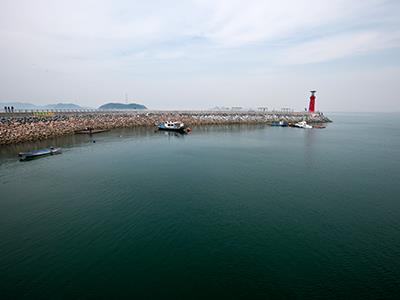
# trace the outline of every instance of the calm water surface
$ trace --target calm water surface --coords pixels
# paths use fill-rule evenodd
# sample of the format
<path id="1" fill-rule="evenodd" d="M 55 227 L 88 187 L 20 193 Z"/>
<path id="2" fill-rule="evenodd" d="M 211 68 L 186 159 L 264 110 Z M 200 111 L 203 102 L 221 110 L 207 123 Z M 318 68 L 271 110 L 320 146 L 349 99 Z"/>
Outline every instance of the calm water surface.
<path id="1" fill-rule="evenodd" d="M 215 126 L 195 128 L 192 134 L 183 136 L 156 132 L 147 128 L 117 130 L 94 136 L 96 144 L 87 136 L 71 136 L 38 143 L 0 147 L 0 299 L 109 299 L 113 298 L 160 299 L 254 298 L 299 299 L 321 298 L 396 299 L 400 296 L 400 137 L 399 114 L 332 114 L 333 123 L 323 130 L 307 130 L 261 126 Z M 62 146 L 64 154 L 20 163 L 14 155 L 20 151 L 49 146 Z"/>

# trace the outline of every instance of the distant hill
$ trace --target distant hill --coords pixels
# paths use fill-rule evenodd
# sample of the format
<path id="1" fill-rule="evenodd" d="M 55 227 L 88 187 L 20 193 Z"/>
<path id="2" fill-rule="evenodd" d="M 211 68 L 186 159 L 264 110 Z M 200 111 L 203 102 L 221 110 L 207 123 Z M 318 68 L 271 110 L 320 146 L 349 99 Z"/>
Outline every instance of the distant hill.
<path id="1" fill-rule="evenodd" d="M 36 105 L 31 103 L 15 102 L 0 102 L 0 109 L 4 107 L 5 106 L 14 107 L 14 109 L 80 109 L 84 108 L 80 106 L 72 103 L 60 103 L 54 104 L 40 105 Z"/>
<path id="2" fill-rule="evenodd" d="M 5 105 L 6 106 L 13 107 L 16 109 L 38 109 L 39 107 L 35 105 L 30 103 L 14 102 L 0 102 L 0 109 L 3 109 Z"/>
<path id="3" fill-rule="evenodd" d="M 128 104 L 118 103 L 108 103 L 99 107 L 99 109 L 107 110 L 110 109 L 122 110 L 125 109 L 147 109 L 147 107 L 141 104 L 132 103 Z"/>
<path id="4" fill-rule="evenodd" d="M 58 103 L 56 104 L 49 104 L 44 106 L 44 108 L 51 109 L 82 109 L 82 107 L 78 105 L 71 103 Z"/>

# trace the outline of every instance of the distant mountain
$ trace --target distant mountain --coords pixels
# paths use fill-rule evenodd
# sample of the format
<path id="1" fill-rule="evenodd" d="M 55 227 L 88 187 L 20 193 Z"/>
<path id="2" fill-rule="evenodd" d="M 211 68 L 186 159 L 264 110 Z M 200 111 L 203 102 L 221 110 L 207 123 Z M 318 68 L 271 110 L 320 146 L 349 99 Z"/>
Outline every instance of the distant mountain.
<path id="1" fill-rule="evenodd" d="M 99 107 L 99 109 L 107 110 L 110 109 L 122 110 L 127 109 L 147 109 L 145 105 L 133 103 L 128 104 L 118 103 L 108 103 Z"/>
<path id="2" fill-rule="evenodd" d="M 78 105 L 71 103 L 58 103 L 56 104 L 49 104 L 44 106 L 44 108 L 51 109 L 82 109 L 82 107 Z"/>
<path id="3" fill-rule="evenodd" d="M 4 106 L 14 107 L 14 109 L 38 109 L 39 107 L 35 105 L 30 103 L 14 102 L 0 102 L 0 109 L 4 108 Z"/>
<path id="4" fill-rule="evenodd" d="M 37 105 L 29 103 L 15 102 L 0 102 L 0 109 L 4 107 L 5 106 L 14 107 L 14 109 L 82 109 L 82 107 L 78 105 L 71 103 L 61 103 L 53 104 L 41 105 Z"/>

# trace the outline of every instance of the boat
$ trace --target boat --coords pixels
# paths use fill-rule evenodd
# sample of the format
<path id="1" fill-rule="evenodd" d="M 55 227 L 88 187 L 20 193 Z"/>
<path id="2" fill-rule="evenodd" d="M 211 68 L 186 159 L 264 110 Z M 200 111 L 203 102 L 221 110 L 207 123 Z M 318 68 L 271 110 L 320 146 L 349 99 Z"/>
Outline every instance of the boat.
<path id="1" fill-rule="evenodd" d="M 21 152 L 17 155 L 22 158 L 19 160 L 28 160 L 45 156 L 58 154 L 62 153 L 61 148 L 49 147 L 51 148 L 45 148 L 43 149 L 26 152 Z"/>
<path id="2" fill-rule="evenodd" d="M 317 124 L 312 126 L 314 127 L 312 128 L 322 129 L 326 128 L 326 126 L 322 124 Z"/>
<path id="3" fill-rule="evenodd" d="M 306 129 L 309 129 L 314 128 L 312 126 L 306 123 L 306 121 L 302 120 L 304 121 L 299 122 L 294 124 L 294 127 Z"/>
<path id="4" fill-rule="evenodd" d="M 93 134 L 100 133 L 108 131 L 108 129 L 98 129 L 86 128 L 88 129 L 81 130 L 77 130 L 73 133 L 78 134 L 89 134 L 89 135 Z"/>
<path id="5" fill-rule="evenodd" d="M 186 132 L 184 123 L 178 122 L 167 121 L 159 124 L 157 126 L 159 130 L 170 131 L 183 132 L 181 133 Z"/>
<path id="6" fill-rule="evenodd" d="M 271 126 L 280 127 L 286 127 L 288 126 L 288 122 L 284 121 L 275 121 L 271 123 Z"/>

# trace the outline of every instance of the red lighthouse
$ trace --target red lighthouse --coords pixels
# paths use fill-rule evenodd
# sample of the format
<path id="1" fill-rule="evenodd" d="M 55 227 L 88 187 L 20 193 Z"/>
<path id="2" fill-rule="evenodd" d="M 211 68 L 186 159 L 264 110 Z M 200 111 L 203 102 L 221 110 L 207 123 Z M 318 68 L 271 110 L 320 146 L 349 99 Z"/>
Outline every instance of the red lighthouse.
<path id="1" fill-rule="evenodd" d="M 314 112 L 315 110 L 315 97 L 316 99 L 315 95 L 316 91 L 310 91 L 311 93 L 309 105 L 309 112 Z"/>

